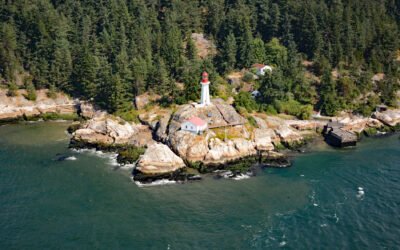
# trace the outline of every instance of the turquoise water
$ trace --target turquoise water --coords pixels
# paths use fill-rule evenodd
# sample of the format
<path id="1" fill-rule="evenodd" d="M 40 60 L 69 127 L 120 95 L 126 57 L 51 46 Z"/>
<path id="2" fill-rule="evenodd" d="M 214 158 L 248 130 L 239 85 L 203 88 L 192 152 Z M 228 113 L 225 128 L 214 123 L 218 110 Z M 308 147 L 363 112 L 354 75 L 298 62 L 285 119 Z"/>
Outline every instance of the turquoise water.
<path id="1" fill-rule="evenodd" d="M 115 168 L 109 164 L 109 160 L 89 153 L 76 153 L 68 149 L 68 138 L 64 131 L 68 124 L 56 123 L 41 123 L 26 125 L 9 125 L 0 127 L 0 249 L 277 249 L 398 249 L 400 242 L 400 145 L 398 135 L 377 139 L 364 139 L 356 149 L 336 150 L 321 145 L 315 152 L 297 157 L 292 168 L 259 170 L 256 177 L 240 181 L 207 179 L 184 185 L 179 184 L 140 188 L 130 181 L 129 171 Z M 76 156 L 77 160 L 60 162 L 55 160 L 60 153 Z M 357 187 L 362 187 L 365 192 L 365 196 L 358 196 Z"/>

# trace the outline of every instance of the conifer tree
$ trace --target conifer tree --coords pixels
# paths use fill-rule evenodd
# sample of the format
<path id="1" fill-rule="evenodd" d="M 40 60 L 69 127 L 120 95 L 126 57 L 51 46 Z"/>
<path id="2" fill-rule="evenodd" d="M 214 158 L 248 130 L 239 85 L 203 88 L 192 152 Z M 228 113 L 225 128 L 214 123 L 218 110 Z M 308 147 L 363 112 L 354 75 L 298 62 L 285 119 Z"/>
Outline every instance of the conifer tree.
<path id="1" fill-rule="evenodd" d="M 224 67 L 224 71 L 229 71 L 233 70 L 236 66 L 237 48 L 236 38 L 235 37 L 233 33 L 229 33 L 223 45 L 222 53 L 223 53 L 222 59 Z"/>

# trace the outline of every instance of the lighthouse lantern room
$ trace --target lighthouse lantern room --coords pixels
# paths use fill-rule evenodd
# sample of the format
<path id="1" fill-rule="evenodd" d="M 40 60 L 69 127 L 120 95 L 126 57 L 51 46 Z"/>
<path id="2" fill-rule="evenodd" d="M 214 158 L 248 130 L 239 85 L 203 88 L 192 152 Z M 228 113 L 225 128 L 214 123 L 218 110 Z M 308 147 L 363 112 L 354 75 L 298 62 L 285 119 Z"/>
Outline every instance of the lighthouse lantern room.
<path id="1" fill-rule="evenodd" d="M 208 74 L 207 72 L 203 72 L 202 74 L 201 87 L 202 85 L 201 92 L 201 97 L 200 106 L 207 106 L 211 105 L 209 90 L 209 85 L 210 83 L 208 79 Z"/>

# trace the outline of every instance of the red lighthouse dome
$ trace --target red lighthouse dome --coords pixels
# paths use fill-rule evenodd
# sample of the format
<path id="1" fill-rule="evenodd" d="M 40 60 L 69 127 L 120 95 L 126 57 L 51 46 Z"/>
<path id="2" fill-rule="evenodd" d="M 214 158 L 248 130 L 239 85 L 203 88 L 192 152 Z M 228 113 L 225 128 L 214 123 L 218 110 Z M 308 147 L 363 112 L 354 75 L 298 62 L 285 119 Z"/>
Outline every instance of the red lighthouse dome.
<path id="1" fill-rule="evenodd" d="M 208 74 L 205 70 L 202 74 L 202 83 L 205 84 L 209 83 L 208 76 Z"/>

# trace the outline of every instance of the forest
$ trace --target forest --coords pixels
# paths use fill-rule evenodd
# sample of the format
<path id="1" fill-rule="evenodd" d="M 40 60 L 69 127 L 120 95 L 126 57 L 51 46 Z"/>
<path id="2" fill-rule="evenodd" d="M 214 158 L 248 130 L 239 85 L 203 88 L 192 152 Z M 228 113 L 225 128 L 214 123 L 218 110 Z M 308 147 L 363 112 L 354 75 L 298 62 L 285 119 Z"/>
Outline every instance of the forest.
<path id="1" fill-rule="evenodd" d="M 327 115 L 333 115 L 342 109 L 368 115 L 378 103 L 396 106 L 396 93 L 400 88 L 400 1 L 394 0 L 160 0 L 0 0 L 0 85 L 13 95 L 18 88 L 26 88 L 30 94 L 28 98 L 34 99 L 34 89 L 50 88 L 50 94 L 57 90 L 63 91 L 75 97 L 90 100 L 112 113 L 122 113 L 130 110 L 135 96 L 148 92 L 159 94 L 165 104 L 182 104 L 199 97 L 199 81 L 202 70 L 208 70 L 212 82 L 211 91 L 212 96 L 226 97 L 231 91 L 221 91 L 221 86 L 228 86 L 225 76 L 231 72 L 250 68 L 253 63 L 262 63 L 274 66 L 273 72 L 257 80 L 261 96 L 255 100 L 250 97 L 249 93 L 241 92 L 235 96 L 235 106 L 249 111 L 293 113 L 301 118 L 307 118 L 306 114 L 315 109 Z M 202 33 L 215 44 L 216 53 L 201 59 L 191 37 L 191 33 Z M 370 81 L 376 73 L 383 73 L 384 77 L 378 81 Z"/>

